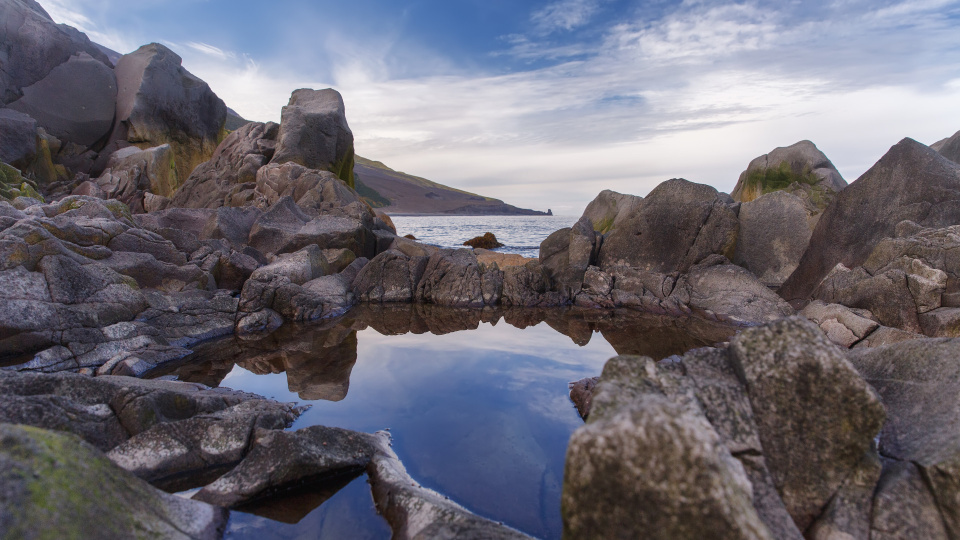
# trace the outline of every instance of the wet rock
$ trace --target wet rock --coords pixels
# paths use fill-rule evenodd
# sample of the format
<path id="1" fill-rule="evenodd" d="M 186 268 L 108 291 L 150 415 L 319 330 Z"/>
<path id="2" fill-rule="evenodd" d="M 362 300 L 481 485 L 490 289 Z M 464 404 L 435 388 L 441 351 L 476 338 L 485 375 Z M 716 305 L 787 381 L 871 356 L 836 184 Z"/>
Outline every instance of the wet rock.
<path id="1" fill-rule="evenodd" d="M 5 533 L 13 537 L 54 536 L 73 534 L 79 537 L 129 537 L 152 536 L 168 538 L 212 539 L 219 538 L 226 526 L 227 512 L 222 509 L 162 492 L 114 465 L 97 450 L 75 436 L 30 427 L 1 424 L 0 429 L 0 481 L 4 487 L 0 497 L 0 519 L 4 524 Z"/>
<path id="2" fill-rule="evenodd" d="M 353 135 L 346 121 L 345 108 L 341 95 L 333 89 L 316 90 L 300 89 L 293 92 L 287 106 L 282 109 L 280 126 L 274 155 L 270 163 L 280 164 L 293 162 L 310 169 L 318 169 L 332 172 L 352 188 L 354 158 Z"/>
<path id="3" fill-rule="evenodd" d="M 787 300 L 806 299 L 829 272 L 840 262 L 849 269 L 863 264 L 881 240 L 896 237 L 896 225 L 905 220 L 910 220 L 924 227 L 945 227 L 960 222 L 960 165 L 944 158 L 929 148 L 907 137 L 896 145 L 855 182 L 838 194 L 835 202 L 824 212 L 813 233 L 810 243 L 796 270 L 778 291 Z"/>
<path id="4" fill-rule="evenodd" d="M 466 241 L 462 245 L 474 248 L 493 249 L 505 246 L 498 241 L 493 233 L 488 232 L 483 235 Z"/>
<path id="5" fill-rule="evenodd" d="M 379 511 L 387 520 L 393 530 L 393 537 L 399 539 L 430 538 L 476 538 L 499 539 L 524 539 L 529 537 L 513 529 L 477 516 L 440 494 L 420 485 L 411 478 L 403 465 L 390 447 L 389 435 L 380 431 L 375 436 L 376 451 L 367 469 L 375 501 Z"/>
<path id="6" fill-rule="evenodd" d="M 875 392 L 861 378 L 835 345 L 831 343 L 813 323 L 793 316 L 762 327 L 747 329 L 731 341 L 730 349 L 734 366 L 745 386 L 752 405 L 760 439 L 771 475 L 787 509 L 801 531 L 809 526 L 866 452 L 884 420 L 884 408 Z"/>
<path id="7" fill-rule="evenodd" d="M 747 169 L 742 173 L 731 195 L 735 201 L 750 202 L 767 193 L 787 188 L 794 183 L 811 185 L 826 193 L 839 192 L 845 188 L 847 184 L 830 160 L 810 141 L 804 140 L 787 147 L 780 147 L 751 161 Z"/>
<path id="8" fill-rule="evenodd" d="M 116 108 L 117 86 L 116 78 L 110 66 L 82 51 L 52 69 L 44 78 L 29 86 L 21 88 L 22 98 L 8 104 L 9 108 L 25 113 L 36 119 L 38 124 L 58 139 L 90 147 L 106 136 L 112 127 Z"/>
<path id="9" fill-rule="evenodd" d="M 616 266 L 629 266 L 636 269 L 664 273 L 685 271 L 711 254 L 721 254 L 731 258 L 736 244 L 738 225 L 736 214 L 729 208 L 714 188 L 680 179 L 673 179 L 659 185 L 640 204 L 638 210 L 604 239 L 599 255 L 599 266 L 604 272 Z"/>
<path id="10" fill-rule="evenodd" d="M 160 423 L 132 437 L 107 453 L 107 457 L 117 465 L 156 486 L 169 490 L 182 490 L 201 486 L 241 461 L 246 454 L 257 430 L 281 430 L 289 426 L 303 410 L 291 405 L 265 400 L 250 400 L 213 413 L 197 415 L 183 420 Z"/>
<path id="11" fill-rule="evenodd" d="M 239 465 L 194 495 L 194 499 L 225 507 L 232 507 L 274 494 L 285 489 L 342 475 L 356 474 L 364 469 L 370 461 L 375 451 L 375 442 L 371 435 L 340 429 L 321 426 L 313 426 L 292 432 L 269 430 L 258 430 L 250 451 Z"/>
<path id="12" fill-rule="evenodd" d="M 770 287 L 779 287 L 795 269 L 807 247 L 811 234 L 811 228 L 807 226 L 809 214 L 806 205 L 799 197 L 783 191 L 775 191 L 741 205 L 738 216 L 740 227 L 739 235 L 733 261 L 747 269 L 759 278 L 761 282 Z"/>
<path id="13" fill-rule="evenodd" d="M 622 194 L 609 190 L 602 190 L 595 199 L 588 204 L 582 216 L 589 219 L 598 233 L 605 234 L 611 231 L 624 221 L 630 218 L 639 208 L 643 198 L 634 195 Z"/>
<path id="14" fill-rule="evenodd" d="M 281 327 L 283 323 L 283 319 L 281 315 L 270 309 L 265 308 L 244 316 L 238 320 L 236 330 L 237 335 L 242 338 L 249 336 L 257 336 L 263 334 L 272 332 Z"/>
<path id="15" fill-rule="evenodd" d="M 569 383 L 570 393 L 570 399 L 574 404 L 581 418 L 585 420 L 588 418 L 592 402 L 592 397 L 600 377 L 589 377 L 573 382 Z"/>

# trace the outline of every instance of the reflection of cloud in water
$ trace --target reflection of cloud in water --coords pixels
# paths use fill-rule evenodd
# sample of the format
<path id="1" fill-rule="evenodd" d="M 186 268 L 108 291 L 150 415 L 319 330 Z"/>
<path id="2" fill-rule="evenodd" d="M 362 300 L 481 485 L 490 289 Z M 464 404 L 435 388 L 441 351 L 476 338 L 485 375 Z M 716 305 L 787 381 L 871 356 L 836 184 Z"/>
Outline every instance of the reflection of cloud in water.
<path id="1" fill-rule="evenodd" d="M 564 309 L 540 310 L 469 310 L 412 305 L 356 308 L 341 319 L 303 326 L 288 325 L 261 341 L 226 340 L 208 345 L 178 372 L 182 379 L 213 384 L 220 383 L 287 401 L 298 400 L 313 405 L 293 426 L 297 428 L 318 424 L 370 432 L 389 427 L 393 432 L 395 449 L 414 478 L 484 516 L 501 521 L 541 538 L 557 538 L 561 536 L 560 499 L 565 451 L 570 435 L 582 422 L 568 398 L 567 382 L 599 374 L 605 361 L 619 352 L 665 355 L 723 340 L 732 333 L 732 329 L 696 319 L 670 319 L 636 314 Z"/>

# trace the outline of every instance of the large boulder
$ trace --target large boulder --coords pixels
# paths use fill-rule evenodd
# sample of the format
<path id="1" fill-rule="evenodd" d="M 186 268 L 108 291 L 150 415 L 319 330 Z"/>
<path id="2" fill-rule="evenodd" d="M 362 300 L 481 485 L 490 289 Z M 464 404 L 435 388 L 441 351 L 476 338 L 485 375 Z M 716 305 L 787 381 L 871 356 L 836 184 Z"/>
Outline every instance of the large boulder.
<path id="1" fill-rule="evenodd" d="M 86 53 L 80 53 L 53 69 L 44 78 L 29 86 L 22 88 L 23 97 L 7 105 L 11 108 L 32 116 L 47 132 L 65 142 L 71 142 L 88 147 L 92 146 L 108 134 L 113 125 L 117 99 L 117 81 L 113 71 L 108 65 Z"/>
<path id="2" fill-rule="evenodd" d="M 23 168 L 32 161 L 37 152 L 37 121 L 26 114 L 7 108 L 0 108 L 0 162 Z"/>
<path id="3" fill-rule="evenodd" d="M 753 489 L 741 463 L 731 455 L 722 435 L 710 424 L 691 389 L 683 389 L 684 383 L 673 370 L 660 370 L 650 359 L 639 357 L 618 357 L 609 361 L 604 369 L 587 424 L 574 433 L 568 446 L 562 503 L 565 536 L 580 538 L 774 538 L 753 506 Z"/>
<path id="4" fill-rule="evenodd" d="M 18 425 L 0 424 L 0 510 L 0 519 L 6 536 L 13 538 L 36 538 L 71 536 L 79 538 L 127 538 L 156 537 L 186 539 L 219 539 L 226 526 L 227 513 L 224 509 L 162 492 L 111 463 L 103 454 L 76 436 Z"/>
<path id="5" fill-rule="evenodd" d="M 6 104 L 16 100 L 22 96 L 22 89 L 36 83 L 48 75 L 53 69 L 67 61 L 75 54 L 83 52 L 109 67 L 113 67 L 106 55 L 82 33 L 69 26 L 56 24 L 41 6 L 33 0 L 5 0 L 0 3 L 0 58 L 4 58 L 0 76 L 0 103 Z"/>
<path id="6" fill-rule="evenodd" d="M 734 368 L 745 385 L 751 403 L 759 437 L 773 481 L 787 509 L 800 529 L 805 530 L 820 513 L 869 449 L 885 418 L 883 405 L 875 392 L 859 375 L 834 344 L 811 322 L 795 317 L 756 328 L 746 330 L 731 341 L 730 350 Z"/>
<path id="7" fill-rule="evenodd" d="M 822 197 L 829 197 L 832 193 L 842 191 L 848 185 L 827 156 L 810 141 L 804 140 L 787 147 L 778 147 L 771 152 L 752 160 L 745 171 L 741 174 L 731 195 L 736 201 L 748 202 L 758 198 L 763 194 L 785 189 L 802 190 L 803 185 L 812 187 Z M 794 183 L 799 185 L 791 187 Z"/>
<path id="8" fill-rule="evenodd" d="M 118 88 L 116 116 L 109 149 L 128 144 L 147 148 L 169 143 L 173 149 L 178 185 L 187 179 L 195 167 L 210 158 L 225 134 L 223 126 L 226 118 L 226 106 L 213 92 L 207 84 L 184 69 L 180 57 L 163 45 L 152 43 L 120 58 L 115 69 Z"/>
<path id="9" fill-rule="evenodd" d="M 770 287 L 779 287 L 795 269 L 807 247 L 812 233 L 808 225 L 809 211 L 801 198 L 784 191 L 776 191 L 764 195 L 752 201 L 743 203 L 740 208 L 739 217 L 740 230 L 733 262 L 747 269 L 759 278 L 761 282 Z"/>
<path id="10" fill-rule="evenodd" d="M 931 145 L 931 148 L 936 151 L 949 160 L 960 163 L 960 131 L 949 137 Z"/>
<path id="11" fill-rule="evenodd" d="M 627 266 L 643 270 L 664 273 L 683 272 L 711 254 L 722 254 L 732 259 L 738 232 L 737 216 L 715 189 L 706 185 L 693 183 L 683 179 L 673 179 L 660 184 L 640 204 L 634 215 L 626 220 L 604 239 L 598 257 L 600 269 L 607 270 L 616 266 Z"/>
<path id="12" fill-rule="evenodd" d="M 293 162 L 310 169 L 330 171 L 352 187 L 354 183 L 353 176 L 354 158 L 353 135 L 347 123 L 344 103 L 340 94 L 332 89 L 317 90 L 300 89 L 293 92 L 287 106 L 282 109 L 280 126 L 275 152 L 271 162 L 278 164 Z"/>
<path id="13" fill-rule="evenodd" d="M 583 217 L 571 228 L 557 230 L 541 243 L 539 261 L 550 278 L 554 289 L 569 298 L 575 297 L 580 291 L 587 268 L 596 264 L 600 241 L 589 218 Z"/>
<path id="14" fill-rule="evenodd" d="M 137 147 L 122 148 L 111 155 L 107 164 L 107 169 L 95 182 L 102 191 L 105 198 L 117 199 L 128 205 L 135 214 L 162 209 L 153 207 L 157 203 L 151 203 L 150 194 L 168 198 L 172 196 L 179 186 L 179 180 L 176 173 L 174 152 L 170 144 L 164 144 L 153 148 L 141 149 Z"/>
<path id="15" fill-rule="evenodd" d="M 639 208 L 643 198 L 638 196 L 618 193 L 610 190 L 602 190 L 596 198 L 587 205 L 582 216 L 589 219 L 598 233 L 605 234 L 612 230 L 625 220 L 630 218 Z"/>
<path id="16" fill-rule="evenodd" d="M 237 206 L 245 198 L 233 196 L 236 191 L 252 190 L 257 180 L 257 171 L 271 160 L 274 152 L 279 125 L 271 122 L 265 123 L 251 122 L 230 133 L 217 148 L 210 160 L 197 166 L 173 198 L 173 205 L 177 207 L 194 208 L 214 208 L 222 206 Z"/>
<path id="17" fill-rule="evenodd" d="M 823 278 L 840 263 L 850 269 L 863 264 L 880 241 L 895 236 L 897 224 L 909 220 L 926 227 L 944 227 L 960 223 L 960 164 L 948 160 L 929 148 L 909 138 L 905 138 L 891 149 L 872 167 L 855 182 L 838 194 L 836 199 L 822 215 L 812 235 L 809 246 L 795 271 L 784 283 L 779 292 L 786 300 L 807 299 Z"/>

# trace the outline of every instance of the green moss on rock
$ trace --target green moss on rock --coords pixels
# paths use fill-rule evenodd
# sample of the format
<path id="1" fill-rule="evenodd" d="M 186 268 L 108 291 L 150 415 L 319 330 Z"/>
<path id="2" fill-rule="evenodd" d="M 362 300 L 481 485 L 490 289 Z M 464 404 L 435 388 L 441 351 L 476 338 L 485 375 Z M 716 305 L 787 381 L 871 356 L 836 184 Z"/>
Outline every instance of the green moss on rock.
<path id="1" fill-rule="evenodd" d="M 746 187 L 761 194 L 785 189 L 794 183 L 804 184 L 812 186 L 816 185 L 820 180 L 808 167 L 798 173 L 792 169 L 789 163 L 782 163 L 777 167 L 773 167 L 762 169 L 757 169 L 749 172 L 746 182 Z"/>
<path id="2" fill-rule="evenodd" d="M 19 170 L 5 163 L 0 163 L 0 198 L 11 201 L 19 197 L 28 197 L 43 201 L 45 200 L 38 191 L 36 183 L 32 180 L 24 178 L 21 174 Z"/>

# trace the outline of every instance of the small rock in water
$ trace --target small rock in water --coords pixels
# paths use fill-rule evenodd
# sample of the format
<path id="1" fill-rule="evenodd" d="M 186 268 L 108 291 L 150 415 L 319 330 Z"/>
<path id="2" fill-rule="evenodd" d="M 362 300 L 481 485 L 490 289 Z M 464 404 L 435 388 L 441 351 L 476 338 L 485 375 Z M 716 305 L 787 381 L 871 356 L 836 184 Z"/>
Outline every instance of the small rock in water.
<path id="1" fill-rule="evenodd" d="M 499 242 L 493 233 L 488 232 L 481 236 L 476 237 L 463 243 L 463 245 L 475 248 L 492 249 L 502 247 L 505 245 Z"/>
<path id="2" fill-rule="evenodd" d="M 417 240 L 417 238 L 412 234 L 407 234 L 403 237 L 412 240 Z"/>

